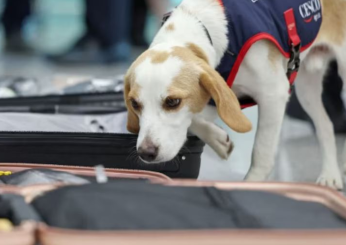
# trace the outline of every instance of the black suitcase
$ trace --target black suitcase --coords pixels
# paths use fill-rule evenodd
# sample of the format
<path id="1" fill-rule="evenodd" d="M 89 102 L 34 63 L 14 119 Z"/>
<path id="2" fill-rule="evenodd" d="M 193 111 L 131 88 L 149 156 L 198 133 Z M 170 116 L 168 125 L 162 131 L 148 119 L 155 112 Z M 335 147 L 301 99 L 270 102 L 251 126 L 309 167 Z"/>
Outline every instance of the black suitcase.
<path id="1" fill-rule="evenodd" d="M 149 170 L 159 172 L 173 178 L 190 178 L 194 179 L 198 178 L 204 143 L 194 136 L 189 137 L 186 146 L 174 160 L 168 163 L 156 164 L 145 164 L 137 157 L 135 149 L 136 141 L 137 136 L 128 134 L 104 133 L 104 125 L 94 122 L 99 128 L 98 133 L 83 132 L 75 133 L 74 132 L 66 133 L 63 129 L 58 132 L 32 132 L 25 132 L 25 130 L 18 132 L 4 131 L 0 133 L 0 162 L 13 163 L 33 163 L 76 166 L 88 166 L 103 165 L 107 168 Z M 23 97 L 8 99 L 0 99 L 0 111 L 4 117 L 17 113 L 22 115 L 25 121 L 25 115 L 36 115 L 42 119 L 40 115 L 58 117 L 62 115 L 92 115 L 95 117 L 105 115 L 115 114 L 126 111 L 122 92 L 107 92 L 105 93 L 87 93 L 77 94 L 30 97 Z"/>

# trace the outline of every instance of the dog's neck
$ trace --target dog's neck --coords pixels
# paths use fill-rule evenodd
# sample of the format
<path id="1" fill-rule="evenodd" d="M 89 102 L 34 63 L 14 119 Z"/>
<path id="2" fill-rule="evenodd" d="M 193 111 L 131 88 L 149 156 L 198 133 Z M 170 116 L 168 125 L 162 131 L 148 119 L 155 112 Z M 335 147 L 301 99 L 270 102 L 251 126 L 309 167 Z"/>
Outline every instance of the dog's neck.
<path id="1" fill-rule="evenodd" d="M 227 28 L 227 21 L 222 7 L 217 0 L 184 0 L 180 6 L 175 10 L 155 38 L 151 46 L 152 49 L 169 50 L 175 46 L 187 47 L 191 42 L 201 48 L 207 56 L 211 66 L 215 68 L 220 62 L 226 51 L 228 45 Z M 206 29 L 210 36 L 209 39 Z M 210 42 L 210 37 L 212 41 L 212 43 Z"/>

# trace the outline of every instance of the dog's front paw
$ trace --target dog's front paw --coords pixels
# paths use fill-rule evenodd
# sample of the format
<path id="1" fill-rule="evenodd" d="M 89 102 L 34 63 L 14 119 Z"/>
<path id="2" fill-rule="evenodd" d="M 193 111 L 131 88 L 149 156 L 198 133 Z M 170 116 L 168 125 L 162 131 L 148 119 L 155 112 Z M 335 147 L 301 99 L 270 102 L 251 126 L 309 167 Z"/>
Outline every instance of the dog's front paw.
<path id="1" fill-rule="evenodd" d="M 338 190 L 342 190 L 344 185 L 342 176 L 340 174 L 338 171 L 333 171 L 335 172 L 330 171 L 332 172 L 323 172 L 320 176 L 317 181 L 317 184 L 328 187 Z"/>
<path id="2" fill-rule="evenodd" d="M 231 154 L 234 148 L 234 145 L 229 136 L 223 129 L 218 127 L 215 124 L 211 129 L 207 144 L 220 156 L 220 158 L 227 160 Z"/>

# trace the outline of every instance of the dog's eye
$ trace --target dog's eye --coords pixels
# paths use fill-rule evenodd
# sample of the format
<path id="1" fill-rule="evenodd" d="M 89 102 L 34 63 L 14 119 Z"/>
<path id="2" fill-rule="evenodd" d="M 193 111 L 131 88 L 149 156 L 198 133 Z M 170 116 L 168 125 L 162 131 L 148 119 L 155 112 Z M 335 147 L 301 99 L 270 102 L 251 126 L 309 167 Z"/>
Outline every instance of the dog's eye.
<path id="1" fill-rule="evenodd" d="M 140 105 L 136 100 L 132 99 L 131 102 L 131 106 L 132 104 L 133 109 L 138 110 L 140 109 Z"/>
<path id="2" fill-rule="evenodd" d="M 179 99 L 167 98 L 165 102 L 165 106 L 169 109 L 173 109 L 178 107 L 181 103 L 181 99 Z"/>

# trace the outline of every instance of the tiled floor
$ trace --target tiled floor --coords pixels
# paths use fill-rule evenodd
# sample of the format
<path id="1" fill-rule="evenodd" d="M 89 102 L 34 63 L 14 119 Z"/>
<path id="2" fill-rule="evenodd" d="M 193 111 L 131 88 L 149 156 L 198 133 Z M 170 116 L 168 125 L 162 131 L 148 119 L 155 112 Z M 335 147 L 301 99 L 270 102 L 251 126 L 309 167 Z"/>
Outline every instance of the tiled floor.
<path id="1" fill-rule="evenodd" d="M 304 182 L 315 182 L 319 175 L 322 165 L 320 150 L 316 137 L 310 125 L 306 123 L 286 117 L 284 123 L 279 146 L 278 153 L 276 157 L 276 166 L 270 178 L 271 181 Z M 211 180 L 215 179 L 222 180 L 242 180 L 250 167 L 252 146 L 254 142 L 255 131 L 245 135 L 241 135 L 230 132 L 231 137 L 235 143 L 235 149 L 230 160 L 225 162 L 218 160 L 214 153 L 207 147 L 203 157 L 203 164 L 201 178 Z M 338 156 L 340 165 L 344 162 L 343 151 L 345 140 L 344 136 L 339 135 L 337 138 Z M 246 111 L 246 115 L 251 119 L 255 126 L 257 122 L 257 111 L 255 107 Z"/>

